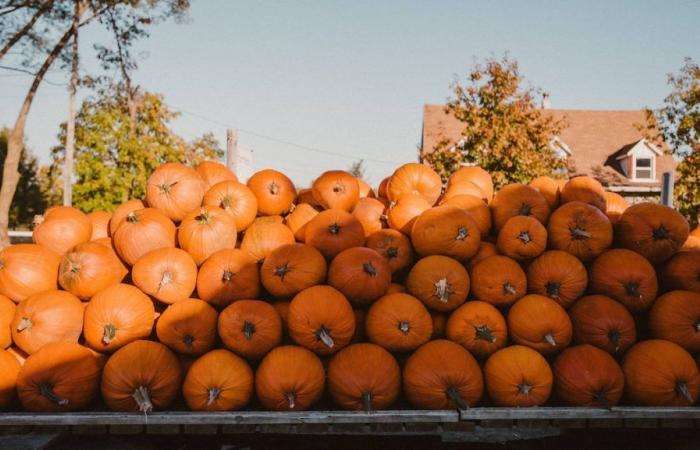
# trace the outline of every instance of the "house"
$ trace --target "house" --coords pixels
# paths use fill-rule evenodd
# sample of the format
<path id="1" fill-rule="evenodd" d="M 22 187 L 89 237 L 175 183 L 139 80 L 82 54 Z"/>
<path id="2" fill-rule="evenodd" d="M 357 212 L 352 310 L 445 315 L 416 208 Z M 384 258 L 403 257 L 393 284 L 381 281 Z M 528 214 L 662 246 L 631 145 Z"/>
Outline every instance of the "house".
<path id="1" fill-rule="evenodd" d="M 558 119 L 564 119 L 567 125 L 550 143 L 552 149 L 562 158 L 567 159 L 570 175 L 590 175 L 598 179 L 608 190 L 619 193 L 633 202 L 643 199 L 658 199 L 661 191 L 662 173 L 669 171 L 674 171 L 677 163 L 669 153 L 665 143 L 657 145 L 644 138 L 637 125 L 646 125 L 646 114 L 644 110 L 622 110 L 618 111 L 596 110 L 570 110 L 548 109 L 544 102 L 543 113 Z M 421 157 L 433 151 L 436 145 L 443 139 L 456 143 L 460 140 L 464 124 L 445 112 L 444 105 L 425 105 L 421 149 Z"/>

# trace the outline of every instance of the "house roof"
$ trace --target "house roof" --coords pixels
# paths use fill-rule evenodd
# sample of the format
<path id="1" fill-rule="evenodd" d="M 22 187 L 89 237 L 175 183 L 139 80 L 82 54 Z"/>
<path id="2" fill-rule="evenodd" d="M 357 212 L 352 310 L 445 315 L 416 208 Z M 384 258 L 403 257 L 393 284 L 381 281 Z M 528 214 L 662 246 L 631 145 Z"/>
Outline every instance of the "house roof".
<path id="1" fill-rule="evenodd" d="M 646 114 L 644 110 L 570 110 L 544 109 L 543 113 L 557 119 L 564 119 L 566 126 L 558 137 L 571 151 L 570 164 L 574 174 L 588 174 L 596 177 L 606 184 L 615 184 L 644 185 L 644 183 L 633 183 L 625 177 L 619 164 L 611 155 L 619 155 L 624 148 L 628 150 L 644 137 L 636 125 L 646 125 Z M 464 124 L 451 115 L 446 113 L 444 105 L 425 105 L 422 144 L 422 153 L 430 153 L 443 138 L 455 143 L 460 139 Z M 664 143 L 661 147 L 663 155 L 658 158 L 656 174 L 659 183 L 664 171 L 675 170 L 676 163 Z"/>

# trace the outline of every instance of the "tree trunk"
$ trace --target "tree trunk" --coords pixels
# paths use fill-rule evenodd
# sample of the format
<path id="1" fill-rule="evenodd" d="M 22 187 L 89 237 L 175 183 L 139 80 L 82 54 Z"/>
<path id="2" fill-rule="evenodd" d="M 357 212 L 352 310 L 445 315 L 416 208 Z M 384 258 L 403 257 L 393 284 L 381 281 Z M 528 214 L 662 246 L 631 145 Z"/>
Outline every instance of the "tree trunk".
<path id="1" fill-rule="evenodd" d="M 65 206 L 72 206 L 72 182 L 74 167 L 75 139 L 75 122 L 76 118 L 75 105 L 75 99 L 78 81 L 79 59 L 79 28 L 80 20 L 83 10 L 83 4 L 82 0 L 75 0 L 75 10 L 72 24 L 73 30 L 71 73 L 71 77 L 68 90 L 69 96 L 69 114 L 67 123 L 63 179 L 64 183 L 63 202 Z"/>

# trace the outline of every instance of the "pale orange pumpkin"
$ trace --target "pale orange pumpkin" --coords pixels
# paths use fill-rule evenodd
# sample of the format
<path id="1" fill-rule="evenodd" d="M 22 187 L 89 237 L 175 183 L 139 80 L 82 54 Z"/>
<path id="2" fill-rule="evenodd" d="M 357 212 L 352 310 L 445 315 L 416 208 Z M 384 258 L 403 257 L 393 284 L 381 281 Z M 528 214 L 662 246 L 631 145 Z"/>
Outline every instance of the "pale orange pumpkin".
<path id="1" fill-rule="evenodd" d="M 221 208 L 234 218 L 237 232 L 243 231 L 251 225 L 256 218 L 258 207 L 256 198 L 252 191 L 245 185 L 238 182 L 229 180 L 230 181 L 223 181 L 212 186 L 205 194 L 202 201 L 202 206 Z"/>
<path id="2" fill-rule="evenodd" d="M 206 191 L 206 184 L 200 175 L 194 170 L 182 164 L 174 163 L 167 163 L 158 167 L 149 177 L 146 188 L 146 200 L 149 206 L 159 210 L 175 222 L 179 222 L 191 211 L 201 205 L 203 197 Z"/>
<path id="3" fill-rule="evenodd" d="M 424 198 L 430 206 L 434 205 L 438 199 L 440 195 L 442 187 L 442 181 L 439 175 L 428 165 L 417 163 L 407 163 L 395 170 L 388 183 L 387 190 L 387 198 L 391 201 L 395 201 L 405 194 L 417 194 Z"/>
<path id="4" fill-rule="evenodd" d="M 475 221 L 481 233 L 481 239 L 485 239 L 490 233 L 492 225 L 491 211 L 486 203 L 482 199 L 472 195 L 457 195 L 449 198 L 443 198 L 440 203 L 442 205 L 447 205 L 459 208 L 467 212 Z"/>
<path id="5" fill-rule="evenodd" d="M 384 225 L 384 221 L 385 217 L 384 212 L 386 208 L 382 202 L 374 198 L 360 198 L 352 211 L 352 215 L 360 221 L 365 232 L 365 237 L 367 237 L 373 233 L 382 229 Z"/>
<path id="6" fill-rule="evenodd" d="M 220 163 L 213 161 L 203 161 L 198 164 L 195 170 L 201 177 L 205 184 L 205 191 L 210 189 L 215 185 L 221 182 L 228 181 L 238 182 L 236 175 L 227 167 Z"/>
<path id="7" fill-rule="evenodd" d="M 600 182 L 589 176 L 577 176 L 569 180 L 564 186 L 561 191 L 561 202 L 564 204 L 573 201 L 578 201 L 589 204 L 599 209 L 604 213 L 606 212 L 606 199 L 604 190 Z"/>
<path id="8" fill-rule="evenodd" d="M 483 192 L 487 203 L 491 201 L 494 191 L 494 185 L 490 174 L 482 168 L 478 166 L 466 166 L 460 168 L 454 172 L 453 172 L 448 181 L 448 185 L 450 185 L 461 182 L 466 181 L 473 183 Z"/>
<path id="9" fill-rule="evenodd" d="M 123 219 L 132 212 L 143 209 L 147 207 L 143 200 L 139 199 L 134 199 L 125 202 L 118 206 L 112 214 L 109 224 L 109 236 L 114 236 L 117 229 Z"/>
<path id="10" fill-rule="evenodd" d="M 609 219 L 613 225 L 617 223 L 624 212 L 629 206 L 625 198 L 618 194 L 613 192 L 605 191 L 604 195 L 606 203 L 606 208 L 605 212 Z"/>
<path id="11" fill-rule="evenodd" d="M 255 262 L 261 262 L 273 251 L 278 248 L 295 242 L 294 234 L 289 228 L 281 223 L 271 222 L 254 222 L 245 232 L 241 244 L 240 249 L 249 255 Z"/>
<path id="12" fill-rule="evenodd" d="M 259 215 L 279 215 L 286 214 L 291 208 L 296 196 L 296 190 L 292 181 L 285 175 L 277 171 L 270 169 L 265 169 L 252 175 L 247 182 L 247 186 L 251 189 L 257 200 Z"/>
<path id="13" fill-rule="evenodd" d="M 410 235 L 414 222 L 419 215 L 430 208 L 431 204 L 420 195 L 407 193 L 402 195 L 393 201 L 386 210 L 387 222 L 390 228 L 400 231 L 406 235 Z"/>
<path id="14" fill-rule="evenodd" d="M 529 186 L 535 188 L 543 195 L 549 206 L 551 211 L 555 210 L 559 206 L 561 193 L 557 180 L 547 176 L 540 176 L 530 181 Z"/>
<path id="15" fill-rule="evenodd" d="M 493 217 L 493 224 L 497 232 L 512 217 L 521 215 L 526 216 L 532 216 L 546 226 L 550 213 L 550 209 L 548 204 L 543 195 L 536 188 L 521 184 L 510 184 L 503 187 L 497 192 L 489 206 L 490 206 Z"/>
<path id="16" fill-rule="evenodd" d="M 100 291 L 112 285 L 120 283 L 129 272 L 121 262 L 111 248 L 105 246 L 95 242 L 87 242 L 76 246 L 62 256 L 58 277 L 60 286 L 83 300 L 87 300 Z"/>
<path id="17" fill-rule="evenodd" d="M 57 276 L 61 258 L 60 256 L 46 247 L 36 244 L 17 244 L 6 247 L 0 253 L 0 294 L 4 295 L 17 303 L 32 295 L 57 288 Z"/>
<path id="18" fill-rule="evenodd" d="M 110 236 L 109 230 L 109 226 L 112 215 L 111 213 L 104 211 L 93 211 L 87 215 L 91 223 L 92 227 L 91 241 L 102 238 Z"/>
<path id="19" fill-rule="evenodd" d="M 203 206 L 187 214 L 182 220 L 178 229 L 178 242 L 180 247 L 191 255 L 199 267 L 208 257 L 219 250 L 235 248 L 237 237 L 236 220 L 220 208 Z"/>
<path id="20" fill-rule="evenodd" d="M 71 248 L 76 245 L 90 241 L 92 237 L 92 224 L 88 216 L 76 208 L 65 206 L 56 206 L 48 209 L 43 216 L 37 216 L 34 221 L 35 227 L 32 234 L 32 239 L 34 243 L 42 245 L 60 255 L 62 255 Z"/>
<path id="21" fill-rule="evenodd" d="M 161 212 L 152 208 L 146 208 L 128 213 L 119 225 L 113 235 L 113 242 L 116 253 L 129 265 L 133 265 L 137 260 L 150 251 L 162 248 L 171 248 L 176 246 L 177 230 L 173 222 Z"/>
<path id="22" fill-rule="evenodd" d="M 298 203 L 294 209 L 285 218 L 285 224 L 294 234 L 296 241 L 301 242 L 305 242 L 305 233 L 307 224 L 318 214 L 318 211 L 311 205 L 307 203 Z"/>
<path id="23" fill-rule="evenodd" d="M 312 189 L 312 194 L 315 200 L 325 209 L 335 208 L 344 210 L 349 212 L 353 210 L 360 197 L 358 180 L 354 176 L 347 172 L 339 170 L 331 170 L 323 173 L 313 182 Z"/>
<path id="24" fill-rule="evenodd" d="M 195 288 L 197 276 L 197 267 L 192 257 L 184 250 L 173 248 L 165 248 L 151 251 L 136 261 L 132 269 L 132 282 L 145 293 L 164 303 L 171 304 L 190 297 Z"/>

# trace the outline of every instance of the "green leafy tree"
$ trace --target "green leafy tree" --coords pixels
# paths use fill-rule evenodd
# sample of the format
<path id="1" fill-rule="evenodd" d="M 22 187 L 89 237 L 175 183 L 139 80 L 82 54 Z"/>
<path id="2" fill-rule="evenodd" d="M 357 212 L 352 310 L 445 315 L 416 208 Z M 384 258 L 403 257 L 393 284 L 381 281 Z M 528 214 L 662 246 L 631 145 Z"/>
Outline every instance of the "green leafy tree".
<path id="1" fill-rule="evenodd" d="M 140 94 L 133 122 L 130 107 L 124 88 L 120 86 L 111 86 L 102 90 L 97 96 L 86 99 L 79 110 L 76 120 L 75 165 L 74 205 L 85 211 L 104 210 L 111 211 L 119 204 L 131 198 L 143 198 L 148 177 L 157 166 L 167 162 L 179 162 L 194 166 L 203 160 L 220 158 L 223 154 L 221 147 L 210 133 L 189 142 L 172 132 L 169 127 L 170 122 L 179 115 L 165 104 L 161 95 L 147 92 Z M 53 149 L 54 162 L 48 175 L 53 179 L 51 191 L 56 192 L 65 148 L 62 144 Z M 58 139 L 61 144 L 65 142 L 66 127 L 63 123 Z"/>
<path id="2" fill-rule="evenodd" d="M 433 151 L 424 157 L 444 179 L 464 164 L 479 165 L 492 174 L 496 186 L 517 182 L 526 182 L 540 175 L 551 175 L 566 168 L 566 163 L 557 157 L 549 145 L 551 139 L 562 130 L 564 123 L 544 114 L 534 100 L 541 97 L 542 90 L 524 85 L 525 81 L 519 70 L 517 62 L 504 55 L 502 59 L 490 58 L 482 64 L 477 64 L 467 76 L 466 83 L 455 81 L 452 87 L 453 96 L 446 105 L 446 112 L 454 116 L 465 125 L 458 143 L 442 140 Z"/>

